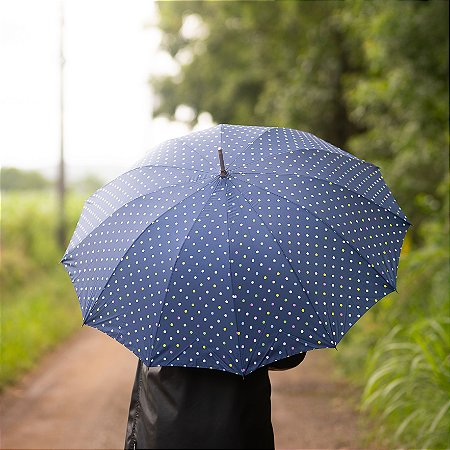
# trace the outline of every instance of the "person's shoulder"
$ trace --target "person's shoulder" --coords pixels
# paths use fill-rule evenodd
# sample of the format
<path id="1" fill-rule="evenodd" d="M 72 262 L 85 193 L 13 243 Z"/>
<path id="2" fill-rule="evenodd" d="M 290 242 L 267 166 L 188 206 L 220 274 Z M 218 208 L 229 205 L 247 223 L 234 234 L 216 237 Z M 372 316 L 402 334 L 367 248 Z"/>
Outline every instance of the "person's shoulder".
<path id="1" fill-rule="evenodd" d="M 288 357 L 274 362 L 269 365 L 268 368 L 270 370 L 286 370 L 291 369 L 297 366 L 305 359 L 306 353 L 307 352 L 303 352 L 298 354 L 294 355 Z"/>

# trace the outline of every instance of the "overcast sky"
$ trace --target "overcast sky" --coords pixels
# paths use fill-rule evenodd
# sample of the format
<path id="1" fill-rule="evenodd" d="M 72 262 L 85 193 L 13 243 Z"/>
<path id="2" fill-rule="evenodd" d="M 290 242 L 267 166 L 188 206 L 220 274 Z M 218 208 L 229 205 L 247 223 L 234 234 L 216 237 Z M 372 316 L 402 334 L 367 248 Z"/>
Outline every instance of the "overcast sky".
<path id="1" fill-rule="evenodd" d="M 154 3 L 150 0 L 64 0 L 64 84 L 65 153 L 68 166 L 85 166 L 100 167 L 104 165 L 127 168 L 143 156 L 146 151 L 163 140 L 187 133 L 188 129 L 180 124 L 151 120 L 152 98 L 147 78 L 151 73 L 173 71 L 174 67 L 169 58 L 158 51 L 160 32 L 150 24 L 156 24 Z M 0 149 L 2 166 L 14 166 L 22 168 L 38 168 L 57 165 L 60 146 L 60 67 L 59 60 L 61 0 L 0 0 Z"/>

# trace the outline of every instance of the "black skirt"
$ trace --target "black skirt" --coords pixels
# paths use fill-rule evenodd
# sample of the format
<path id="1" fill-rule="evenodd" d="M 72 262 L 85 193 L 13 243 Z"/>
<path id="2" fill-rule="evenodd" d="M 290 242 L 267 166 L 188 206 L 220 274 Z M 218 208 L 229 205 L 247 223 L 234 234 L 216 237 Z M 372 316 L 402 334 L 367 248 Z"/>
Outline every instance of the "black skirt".
<path id="1" fill-rule="evenodd" d="M 125 442 L 125 449 L 247 449 L 274 449 L 274 438 L 271 420 L 271 388 L 267 367 L 257 370 L 244 378 L 230 373 L 209 369 L 174 367 L 147 367 L 139 360 L 132 393 Z"/>

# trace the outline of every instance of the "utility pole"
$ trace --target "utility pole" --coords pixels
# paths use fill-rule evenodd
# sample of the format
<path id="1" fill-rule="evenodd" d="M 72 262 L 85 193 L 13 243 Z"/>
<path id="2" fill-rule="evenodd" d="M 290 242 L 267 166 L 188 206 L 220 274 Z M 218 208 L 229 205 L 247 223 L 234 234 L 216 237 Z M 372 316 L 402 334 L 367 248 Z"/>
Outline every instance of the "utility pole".
<path id="1" fill-rule="evenodd" d="M 65 63 L 64 54 L 64 18 L 63 1 L 61 0 L 60 7 L 60 150 L 58 172 L 57 191 L 59 214 L 58 213 L 57 236 L 58 242 L 61 248 L 65 250 L 66 246 L 66 224 L 65 201 L 66 188 L 65 183 L 64 141 L 64 67 Z"/>

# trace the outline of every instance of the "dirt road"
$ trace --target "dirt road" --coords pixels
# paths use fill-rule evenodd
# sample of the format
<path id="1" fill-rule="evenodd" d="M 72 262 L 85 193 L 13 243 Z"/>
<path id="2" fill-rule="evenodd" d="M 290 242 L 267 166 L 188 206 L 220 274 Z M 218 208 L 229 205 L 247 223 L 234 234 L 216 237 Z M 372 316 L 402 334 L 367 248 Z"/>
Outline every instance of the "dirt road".
<path id="1" fill-rule="evenodd" d="M 36 370 L 26 376 L 19 384 L 8 390 L 1 396 L 1 449 L 121 449 L 123 445 L 131 388 L 135 373 L 136 357 L 121 345 L 99 332 L 88 327 L 84 327 L 68 341 L 45 358 Z M 352 393 L 346 385 L 335 380 L 331 374 L 332 366 L 328 349 L 309 353 L 302 365 L 290 371 L 272 373 L 273 422 L 277 449 L 338 449 L 362 448 L 357 415 L 348 400 Z"/>

